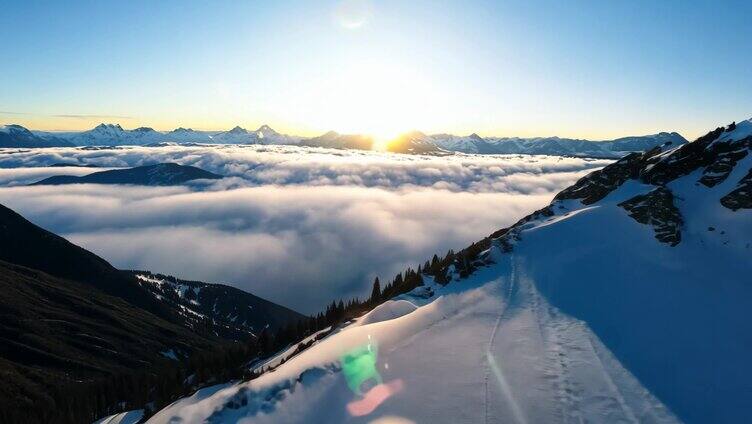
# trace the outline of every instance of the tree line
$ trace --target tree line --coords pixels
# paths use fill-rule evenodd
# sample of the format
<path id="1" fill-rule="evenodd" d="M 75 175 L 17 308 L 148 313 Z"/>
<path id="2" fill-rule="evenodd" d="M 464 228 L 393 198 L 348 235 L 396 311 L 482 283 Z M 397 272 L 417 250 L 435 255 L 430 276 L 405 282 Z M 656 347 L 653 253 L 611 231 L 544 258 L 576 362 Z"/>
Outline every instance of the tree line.
<path id="1" fill-rule="evenodd" d="M 134 409 L 144 409 L 147 417 L 176 400 L 189 395 L 203 387 L 233 380 L 251 380 L 269 369 L 254 370 L 252 365 L 272 356 L 284 349 L 297 345 L 292 354 L 284 361 L 308 348 L 338 326 L 362 315 L 384 302 L 423 285 L 425 276 L 429 276 L 439 284 L 447 284 L 455 273 L 461 278 L 467 277 L 477 266 L 475 259 L 488 244 L 485 240 L 457 253 L 450 250 L 443 258 L 436 255 L 415 269 L 409 268 L 383 285 L 378 276 L 373 282 L 370 296 L 364 299 L 334 300 L 323 311 L 282 327 L 273 332 L 265 328 L 256 336 L 243 341 L 225 343 L 208 350 L 199 351 L 182 360 L 159 359 L 144 369 L 81 382 L 62 384 L 50 384 L 47 402 L 30 409 L 18 410 L 0 401 L 0 422 L 40 422 L 73 423 L 91 422 L 108 415 Z M 302 340 L 311 337 L 305 344 Z"/>

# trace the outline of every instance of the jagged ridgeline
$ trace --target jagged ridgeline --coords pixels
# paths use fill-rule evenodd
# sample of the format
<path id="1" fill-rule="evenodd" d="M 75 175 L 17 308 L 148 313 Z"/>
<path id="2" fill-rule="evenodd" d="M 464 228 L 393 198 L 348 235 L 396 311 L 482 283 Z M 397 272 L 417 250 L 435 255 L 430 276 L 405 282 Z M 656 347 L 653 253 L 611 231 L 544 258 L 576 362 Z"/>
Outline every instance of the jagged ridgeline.
<path id="1" fill-rule="evenodd" d="M 510 252 L 522 229 L 530 222 L 553 217 L 556 211 L 567 209 L 564 200 L 575 200 L 589 206 L 601 200 L 628 181 L 638 182 L 654 187 L 649 193 L 636 195 L 619 203 L 635 221 L 654 227 L 657 240 L 675 246 L 680 243 L 683 219 L 675 204 L 673 193 L 668 185 L 678 178 L 694 172 L 700 172 L 697 183 L 712 188 L 728 178 L 738 161 L 746 157 L 752 148 L 752 133 L 740 132 L 736 136 L 737 124 L 733 123 L 728 126 L 718 128 L 692 142 L 675 147 L 670 144 L 656 147 L 643 153 L 633 153 L 580 179 L 572 186 L 557 194 L 551 204 L 523 218 L 512 226 L 495 232 L 488 237 L 456 253 L 450 252 L 441 259 L 435 258 L 427 272 L 443 282 L 448 281 L 453 274 L 462 278 L 483 262 L 479 254 L 490 248 L 492 243 L 498 244 L 505 252 Z M 731 210 L 752 209 L 752 168 L 719 200 L 723 206 Z M 752 125 L 749 121 L 745 121 L 744 131 Z"/>

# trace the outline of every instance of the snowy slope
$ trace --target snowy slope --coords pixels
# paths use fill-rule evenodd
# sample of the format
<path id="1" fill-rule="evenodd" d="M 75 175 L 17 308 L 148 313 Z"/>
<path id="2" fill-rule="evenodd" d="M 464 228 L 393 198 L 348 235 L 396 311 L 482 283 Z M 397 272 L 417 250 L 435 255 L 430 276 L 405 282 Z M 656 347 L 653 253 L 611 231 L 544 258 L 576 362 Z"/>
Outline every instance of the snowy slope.
<path id="1" fill-rule="evenodd" d="M 222 144 L 298 144 L 302 138 L 278 133 L 267 125 L 263 125 L 254 131 L 249 131 L 238 126 L 228 131 L 215 134 L 212 137 L 212 142 Z"/>
<path id="2" fill-rule="evenodd" d="M 185 143 L 189 142 L 196 143 L 212 143 L 212 138 L 210 133 L 202 131 L 198 131 L 188 128 L 180 127 L 169 132 L 165 133 L 165 139 L 170 142 Z"/>
<path id="3" fill-rule="evenodd" d="M 8 125 L 0 125 L 0 148 L 10 147 L 15 148 L 57 147 L 74 146 L 70 142 L 48 133 L 33 133 L 21 125 L 10 124 Z"/>
<path id="4" fill-rule="evenodd" d="M 296 144 L 300 142 L 300 137 L 281 134 L 264 124 L 255 131 L 249 131 L 238 126 L 228 131 L 218 132 L 198 131 L 181 127 L 168 132 L 162 132 L 146 127 L 142 127 L 130 130 L 124 129 L 118 124 L 107 124 L 103 123 L 90 130 L 81 132 L 60 133 L 55 136 L 80 146 L 101 146 L 106 145 L 110 146 L 131 145 L 157 145 L 161 143 L 206 143 L 229 144 Z M 39 132 L 37 134 L 47 134 Z"/>
<path id="5" fill-rule="evenodd" d="M 150 128 L 142 127 L 132 130 L 125 130 L 118 124 L 105 124 L 103 123 L 90 130 L 79 133 L 73 133 L 68 135 L 67 139 L 74 144 L 83 146 L 106 145 L 141 145 L 160 142 L 167 141 L 165 135 Z"/>
<path id="6" fill-rule="evenodd" d="M 101 419 L 92 424 L 135 424 L 139 423 L 142 419 L 144 414 L 143 410 L 134 410 L 112 415 Z"/>
<path id="7" fill-rule="evenodd" d="M 253 422 L 267 423 L 308 422 L 370 422 L 376 418 L 399 417 L 412 422 L 577 422 L 581 420 L 600 422 L 626 421 L 675 422 L 674 417 L 620 366 L 583 323 L 561 314 L 549 307 L 536 292 L 530 280 L 512 272 L 512 263 L 508 260 L 480 273 L 475 278 L 442 288 L 437 286 L 434 300 L 410 313 L 391 320 L 353 324 L 290 360 L 276 370 L 250 382 L 205 390 L 213 393 L 205 398 L 202 392 L 173 404 L 148 421 L 155 423 L 167 423 L 178 418 L 188 422 Z M 372 413 L 353 417 L 347 405 L 360 398 L 349 389 L 340 364 L 343 354 L 369 344 L 378 349 L 378 371 L 384 384 L 396 392 Z"/>
<path id="8" fill-rule="evenodd" d="M 752 308 L 751 270 L 752 214 L 748 184 L 752 184 L 752 138 L 747 133 L 750 123 L 741 123 L 732 131 L 717 130 L 689 145 L 632 155 L 588 176 L 560 194 L 552 204 L 476 245 L 486 249 L 471 257 L 473 265 L 469 278 L 459 278 L 459 261 L 445 269 L 450 281 L 445 287 L 432 283 L 389 302 L 337 331 L 253 381 L 213 386 L 175 403 L 148 420 L 153 423 L 232 422 L 452 422 L 523 423 L 578 422 L 744 422 L 752 413 L 751 323 L 747 316 Z M 364 375 L 370 378 L 357 385 Z"/>

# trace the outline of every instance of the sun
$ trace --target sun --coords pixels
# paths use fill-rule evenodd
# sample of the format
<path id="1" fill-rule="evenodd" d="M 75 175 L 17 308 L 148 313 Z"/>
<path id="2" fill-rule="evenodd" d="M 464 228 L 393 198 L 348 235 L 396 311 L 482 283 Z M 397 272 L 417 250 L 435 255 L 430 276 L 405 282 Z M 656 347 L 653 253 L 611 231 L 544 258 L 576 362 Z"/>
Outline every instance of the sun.
<path id="1" fill-rule="evenodd" d="M 409 69 L 391 64 L 367 62 L 356 64 L 339 72 L 335 77 L 336 85 L 327 88 L 326 104 L 321 107 L 328 116 L 322 117 L 324 121 L 332 122 L 337 132 L 367 134 L 373 137 L 378 146 L 383 146 L 388 141 L 424 122 L 430 121 L 431 102 L 432 98 L 430 88 L 425 86 L 425 80 L 415 72 Z"/>
<path id="2" fill-rule="evenodd" d="M 368 57 L 331 67 L 320 73 L 318 78 L 308 78 L 304 84 L 295 86 L 295 90 L 278 97 L 278 113 L 293 118 L 293 122 L 308 128 L 310 132 L 322 133 L 333 130 L 341 134 L 354 134 L 369 135 L 374 138 L 377 148 L 384 149 L 387 142 L 406 132 L 413 130 L 430 131 L 452 125 L 455 118 L 448 112 L 452 109 L 453 99 L 445 94 L 443 85 L 433 80 L 433 73 L 428 69 L 375 57 Z"/>

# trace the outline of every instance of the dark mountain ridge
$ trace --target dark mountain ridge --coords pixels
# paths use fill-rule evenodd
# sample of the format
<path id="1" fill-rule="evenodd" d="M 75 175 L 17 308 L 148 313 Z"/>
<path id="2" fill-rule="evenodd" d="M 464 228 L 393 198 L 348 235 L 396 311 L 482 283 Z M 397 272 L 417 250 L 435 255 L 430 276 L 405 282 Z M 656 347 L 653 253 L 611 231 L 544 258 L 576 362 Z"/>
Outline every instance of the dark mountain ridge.
<path id="1" fill-rule="evenodd" d="M 173 279 L 176 284 L 198 289 L 195 305 L 187 295 L 183 302 L 176 293 L 173 300 L 168 289 L 158 290 L 130 272 L 118 270 L 101 258 L 34 224 L 0 204 L 0 317 L 0 374 L 4 383 L 0 389 L 0 422 L 77 422 L 77 419 L 66 419 L 67 410 L 77 414 L 84 410 L 75 405 L 54 405 L 57 400 L 66 399 L 87 402 L 82 398 L 69 398 L 68 390 L 82 390 L 90 384 L 120 375 L 152 375 L 166 363 L 173 363 L 225 345 L 243 351 L 246 342 L 255 340 L 257 332 L 268 326 L 273 329 L 302 316 L 295 312 L 239 290 L 224 286 Z M 234 351 L 220 351 L 218 360 Z M 118 383 L 109 387 L 125 390 L 126 386 Z M 196 382 L 205 382 L 204 376 Z M 192 366 L 200 367 L 201 361 Z"/>
<path id="2" fill-rule="evenodd" d="M 125 184 L 155 186 L 177 185 L 198 179 L 221 179 L 223 176 L 191 166 L 181 165 L 174 163 L 160 163 L 160 164 L 141 166 L 132 168 L 102 171 L 82 176 L 59 175 L 46 178 L 30 185 L 94 184 Z"/>

